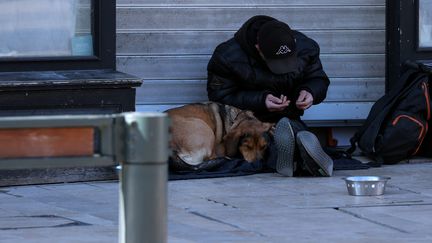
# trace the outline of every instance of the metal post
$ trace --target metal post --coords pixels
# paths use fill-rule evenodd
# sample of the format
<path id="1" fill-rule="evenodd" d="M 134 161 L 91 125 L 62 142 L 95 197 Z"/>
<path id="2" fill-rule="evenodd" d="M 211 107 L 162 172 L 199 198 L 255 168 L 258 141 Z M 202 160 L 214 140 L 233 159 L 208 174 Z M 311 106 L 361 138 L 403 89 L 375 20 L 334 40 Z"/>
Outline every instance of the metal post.
<path id="1" fill-rule="evenodd" d="M 120 177 L 120 203 L 119 242 L 124 243 L 143 243 L 147 242 L 152 243 L 167 242 L 167 175 L 168 173 L 167 162 L 169 152 L 168 143 L 168 134 L 169 120 L 165 113 L 124 113 L 125 126 L 124 135 L 124 160 Z"/>

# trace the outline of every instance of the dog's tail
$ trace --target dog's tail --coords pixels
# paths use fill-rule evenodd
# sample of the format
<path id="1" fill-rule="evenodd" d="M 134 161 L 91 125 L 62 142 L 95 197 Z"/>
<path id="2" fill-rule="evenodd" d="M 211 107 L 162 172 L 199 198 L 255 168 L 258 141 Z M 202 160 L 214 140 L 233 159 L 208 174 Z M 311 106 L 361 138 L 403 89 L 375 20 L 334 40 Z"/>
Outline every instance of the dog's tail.
<path id="1" fill-rule="evenodd" d="M 173 151 L 172 155 L 169 158 L 169 162 L 168 160 L 169 165 L 169 169 L 173 171 L 187 171 L 194 170 L 194 166 L 191 165 L 187 163 L 180 157 L 176 151 Z"/>
<path id="2" fill-rule="evenodd" d="M 176 155 L 174 155 L 170 157 L 169 162 L 169 169 L 172 171 L 177 171 L 181 172 L 190 171 L 196 171 L 211 170 L 217 167 L 219 167 L 227 161 L 227 159 L 222 157 L 223 158 L 218 158 L 205 161 L 202 163 L 195 165 L 191 165 L 182 160 L 180 156 Z"/>

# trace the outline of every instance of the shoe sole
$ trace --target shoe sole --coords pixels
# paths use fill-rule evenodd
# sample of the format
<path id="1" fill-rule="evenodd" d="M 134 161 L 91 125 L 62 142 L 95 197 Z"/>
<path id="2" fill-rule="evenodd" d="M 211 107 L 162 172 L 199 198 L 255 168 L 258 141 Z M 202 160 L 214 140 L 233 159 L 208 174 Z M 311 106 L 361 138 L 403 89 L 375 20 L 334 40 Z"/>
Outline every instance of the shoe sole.
<path id="1" fill-rule="evenodd" d="M 297 143 L 300 149 L 304 149 L 304 150 L 309 156 L 313 160 L 314 164 L 307 163 L 307 161 L 304 161 L 305 166 L 307 166 L 310 171 L 313 175 L 332 176 L 333 168 L 333 160 L 326 154 L 322 148 L 320 143 L 317 138 L 313 133 L 306 131 L 301 131 L 297 133 Z"/>
<path id="2" fill-rule="evenodd" d="M 277 157 L 276 170 L 279 174 L 292 177 L 294 168 L 293 161 L 294 152 L 295 146 L 295 141 L 294 132 L 291 126 L 290 122 L 288 118 L 283 118 L 277 123 L 274 134 L 275 143 L 277 148 Z"/>

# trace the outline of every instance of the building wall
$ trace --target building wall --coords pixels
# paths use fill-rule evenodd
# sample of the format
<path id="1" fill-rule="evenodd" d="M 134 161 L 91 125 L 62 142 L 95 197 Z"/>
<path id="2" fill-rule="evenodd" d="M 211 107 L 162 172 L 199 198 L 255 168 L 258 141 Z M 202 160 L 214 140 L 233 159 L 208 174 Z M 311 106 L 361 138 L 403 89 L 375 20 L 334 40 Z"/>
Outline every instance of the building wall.
<path id="1" fill-rule="evenodd" d="M 144 78 L 144 84 L 137 92 L 137 111 L 162 111 L 171 107 L 193 102 L 207 101 L 206 84 L 206 65 L 217 44 L 231 37 L 244 21 L 254 15 L 269 15 L 286 22 L 294 29 L 301 31 L 316 40 L 321 45 L 321 57 L 323 65 L 332 82 L 325 103 L 309 109 L 305 116 L 305 120 L 338 120 L 364 118 L 367 114 L 373 101 L 384 94 L 385 57 L 385 0 L 211 0 L 117 0 L 117 69 Z"/>

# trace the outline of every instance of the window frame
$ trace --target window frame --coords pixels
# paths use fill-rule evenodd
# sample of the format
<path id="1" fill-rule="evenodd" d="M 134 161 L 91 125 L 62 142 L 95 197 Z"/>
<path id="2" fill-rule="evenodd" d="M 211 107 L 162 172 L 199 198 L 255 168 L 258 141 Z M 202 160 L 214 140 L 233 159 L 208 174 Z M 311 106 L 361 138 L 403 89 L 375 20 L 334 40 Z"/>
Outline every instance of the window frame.
<path id="1" fill-rule="evenodd" d="M 432 48 L 423 48 L 419 49 L 419 22 L 419 0 L 411 1 L 404 1 L 386 0 L 386 81 L 386 92 L 387 92 L 398 83 L 401 73 L 407 68 L 403 65 L 406 61 L 419 62 L 428 65 L 432 65 Z"/>
<path id="2" fill-rule="evenodd" d="M 53 57 L 32 57 L 0 58 L 0 72 L 40 71 L 76 70 L 107 69 L 115 69 L 116 43 L 115 38 L 116 40 L 116 0 L 92 0 L 93 7 L 92 16 L 92 24 L 94 43 L 93 41 L 94 52 L 94 56 L 75 56 Z"/>

